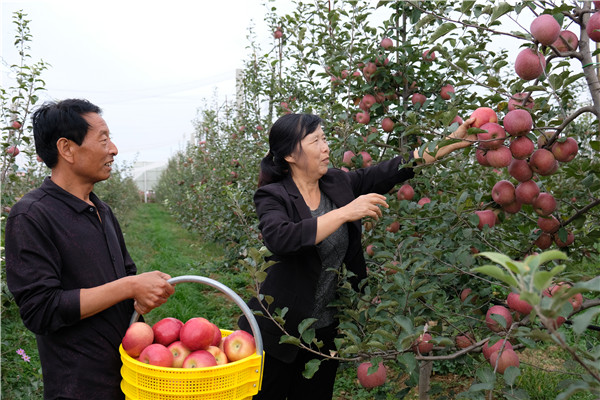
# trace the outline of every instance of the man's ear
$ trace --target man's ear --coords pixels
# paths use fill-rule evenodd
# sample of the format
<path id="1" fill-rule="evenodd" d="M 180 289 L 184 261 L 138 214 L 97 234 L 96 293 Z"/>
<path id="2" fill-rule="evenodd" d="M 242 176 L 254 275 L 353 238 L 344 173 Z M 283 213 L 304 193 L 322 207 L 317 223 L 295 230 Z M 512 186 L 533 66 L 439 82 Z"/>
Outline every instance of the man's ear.
<path id="1" fill-rule="evenodd" d="M 58 156 L 64 160 L 69 163 L 73 163 L 73 150 L 72 146 L 75 144 L 73 142 L 63 137 L 62 137 L 57 140 L 57 144 Z"/>

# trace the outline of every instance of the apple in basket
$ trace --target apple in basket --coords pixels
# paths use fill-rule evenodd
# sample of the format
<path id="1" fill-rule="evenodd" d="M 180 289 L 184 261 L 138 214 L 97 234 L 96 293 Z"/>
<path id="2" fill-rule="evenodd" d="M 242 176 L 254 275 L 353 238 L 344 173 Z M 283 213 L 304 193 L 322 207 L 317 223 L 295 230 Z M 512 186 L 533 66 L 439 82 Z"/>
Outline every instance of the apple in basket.
<path id="1" fill-rule="evenodd" d="M 186 347 L 188 347 L 191 351 L 204 350 L 212 343 L 215 336 L 215 330 L 218 330 L 213 323 L 201 317 L 190 318 L 181 328 L 180 333 L 180 339 Z"/>
<path id="2" fill-rule="evenodd" d="M 213 323 L 214 329 L 215 330 L 213 340 L 211 343 L 211 346 L 217 346 L 217 348 L 220 344 L 222 339 L 222 335 L 220 330 L 217 325 Z"/>
<path id="3" fill-rule="evenodd" d="M 231 362 L 238 361 L 251 355 L 256 352 L 256 347 L 254 337 L 248 332 L 241 330 L 236 330 L 223 339 L 223 349 L 230 363 Z"/>
<path id="4" fill-rule="evenodd" d="M 181 341 L 176 341 L 167 346 L 173 355 L 173 368 L 181 368 L 184 361 L 191 352 Z"/>
<path id="5" fill-rule="evenodd" d="M 189 354 L 184 361 L 182 367 L 185 368 L 202 368 L 216 366 L 217 362 L 214 356 L 209 352 L 205 350 L 198 350 Z"/>
<path id="6" fill-rule="evenodd" d="M 139 356 L 138 361 L 152 365 L 164 367 L 173 367 L 173 355 L 171 351 L 165 346 L 161 344 L 157 343 L 153 343 L 143 349 Z"/>
<path id="7" fill-rule="evenodd" d="M 147 346 L 153 343 L 154 335 L 152 327 L 144 322 L 135 322 L 129 326 L 122 340 L 123 350 L 130 356 L 134 358 L 138 357 Z"/>
<path id="8" fill-rule="evenodd" d="M 217 365 L 223 365 L 228 363 L 229 361 L 224 351 L 220 348 L 216 346 L 210 345 L 206 350 L 214 356 L 217 363 Z"/>
<path id="9" fill-rule="evenodd" d="M 159 343 L 167 346 L 172 343 L 179 340 L 179 336 L 181 327 L 183 326 L 183 322 L 176 318 L 171 317 L 167 317 L 162 319 L 155 323 L 152 327 L 154 334 L 154 343 Z"/>

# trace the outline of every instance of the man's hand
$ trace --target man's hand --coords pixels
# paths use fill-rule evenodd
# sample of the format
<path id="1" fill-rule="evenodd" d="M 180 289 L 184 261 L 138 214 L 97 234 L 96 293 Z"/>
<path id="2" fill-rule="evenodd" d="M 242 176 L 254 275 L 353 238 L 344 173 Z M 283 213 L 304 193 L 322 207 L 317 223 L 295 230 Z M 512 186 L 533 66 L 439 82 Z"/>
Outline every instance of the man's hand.
<path id="1" fill-rule="evenodd" d="M 145 314 L 149 312 L 153 309 L 165 303 L 167 300 L 175 291 L 174 286 L 167 282 L 171 277 L 167 274 L 159 271 L 153 271 L 134 276 L 133 284 L 133 294 L 135 310 L 140 314 Z"/>

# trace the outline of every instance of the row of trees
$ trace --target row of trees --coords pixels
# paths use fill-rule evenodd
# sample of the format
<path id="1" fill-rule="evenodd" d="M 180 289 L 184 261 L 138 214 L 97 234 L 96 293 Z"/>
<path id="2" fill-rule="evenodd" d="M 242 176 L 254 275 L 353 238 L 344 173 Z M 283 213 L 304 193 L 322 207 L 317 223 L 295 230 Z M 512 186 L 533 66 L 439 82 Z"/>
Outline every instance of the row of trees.
<path id="1" fill-rule="evenodd" d="M 364 221 L 364 248 L 369 247 L 369 277 L 362 295 L 342 288 L 341 339 L 338 356 L 346 360 L 372 359 L 374 366 L 382 359 L 411 375 L 408 385 L 419 385 L 424 399 L 431 362 L 459 358 L 503 337 L 520 346 L 534 346 L 541 337 L 566 345 L 552 323 L 559 315 L 575 322 L 576 334 L 582 334 L 598 314 L 598 277 L 582 274 L 557 262 L 564 257 L 567 266 L 598 262 L 600 165 L 597 158 L 600 87 L 593 60 L 597 52 L 586 31 L 586 23 L 595 11 L 589 2 L 526 1 L 515 4 L 467 1 L 452 3 L 413 1 L 380 2 L 351 1 L 310 3 L 297 2 L 292 13 L 279 16 L 273 3 L 266 18 L 273 28 L 272 48 L 262 49 L 251 30 L 242 89 L 243 105 L 205 103 L 197 121 L 197 142 L 171 160 L 157 193 L 185 225 L 230 244 L 232 264 L 240 257 L 259 282 L 266 267 L 252 202 L 260 160 L 268 150 L 268 128 L 276 117 L 289 112 L 307 112 L 322 115 L 334 167 L 359 168 L 369 156 L 374 162 L 445 144 L 443 138 L 457 126 L 456 117 L 466 119 L 479 107 L 491 108 L 502 131 L 512 95 L 524 93 L 515 107 L 531 116 L 531 125 L 522 136 L 529 139 L 534 150 L 552 151 L 552 145 L 573 138 L 579 147 L 572 162 L 556 162 L 554 173 L 534 173 L 530 176 L 539 192 L 554 197 L 557 206 L 544 217 L 533 204 L 500 204 L 492 194 L 492 189 L 501 179 L 519 185 L 507 163 L 492 167 L 475 153 L 489 152 L 484 139 L 434 165 L 423 167 L 410 183 L 416 195 L 412 200 L 399 200 L 395 192 L 388 195 L 390 207 L 379 221 Z M 499 379 L 493 374 L 498 364 L 480 368 L 468 394 L 476 399 L 493 392 L 524 398 L 514 385 L 518 369 Z M 504 327 L 496 332 L 486 326 L 485 315 L 490 306 L 506 304 L 506 296 L 514 290 L 536 310 L 528 316 L 511 324 L 505 317 L 490 317 Z M 579 43 L 574 47 L 559 47 L 558 37 L 545 44 L 532 35 L 529 23 L 540 14 L 551 16 L 560 29 L 575 32 Z M 597 391 L 600 385 L 595 349 L 585 348 L 571 352 L 584 367 L 580 380 L 558 397 L 564 398 L 579 390 Z M 535 77 L 524 79 L 515 72 L 516 55 L 526 48 L 539 52 L 546 66 Z M 412 346 L 426 332 L 432 336 L 434 355 L 411 352 Z M 574 285 L 562 296 L 544 297 L 541 293 L 558 280 Z M 559 223 L 548 232 L 552 242 L 547 245 L 537 241 L 543 234 L 537 220 L 555 220 Z M 316 348 L 308 320 L 301 338 L 286 338 L 300 345 Z M 582 307 L 576 311 L 568 300 L 578 293 L 587 293 Z M 473 342 L 465 349 L 456 348 L 454 337 L 467 335 Z M 496 218 L 484 225 L 477 212 L 490 210 Z M 508 51 L 491 44 L 498 39 L 519 50 Z M 486 260 L 475 255 L 480 252 L 500 264 L 483 266 Z M 517 30 L 503 31 L 506 21 L 514 21 Z M 537 257 L 531 255 L 547 248 L 561 248 Z M 472 291 L 466 302 L 459 296 L 466 287 Z M 514 139 L 509 135 L 499 142 L 507 148 Z M 350 150 L 355 157 L 343 164 L 343 155 Z M 485 130 L 473 128 L 472 133 L 485 134 Z M 530 155 L 520 158 L 528 165 Z"/>

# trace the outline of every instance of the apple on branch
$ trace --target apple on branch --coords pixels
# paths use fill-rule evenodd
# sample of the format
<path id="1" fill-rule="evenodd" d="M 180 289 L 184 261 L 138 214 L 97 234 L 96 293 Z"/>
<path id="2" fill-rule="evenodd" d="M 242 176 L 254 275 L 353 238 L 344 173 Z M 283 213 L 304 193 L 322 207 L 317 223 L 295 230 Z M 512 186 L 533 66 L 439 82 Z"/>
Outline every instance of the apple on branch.
<path id="1" fill-rule="evenodd" d="M 381 362 L 380 362 L 373 373 L 369 373 L 369 369 L 374 370 L 373 366 L 371 362 L 364 362 L 359 365 L 357 372 L 357 377 L 361 385 L 365 388 L 371 388 L 383 385 L 386 381 L 387 377 L 387 371 L 385 365 Z"/>

